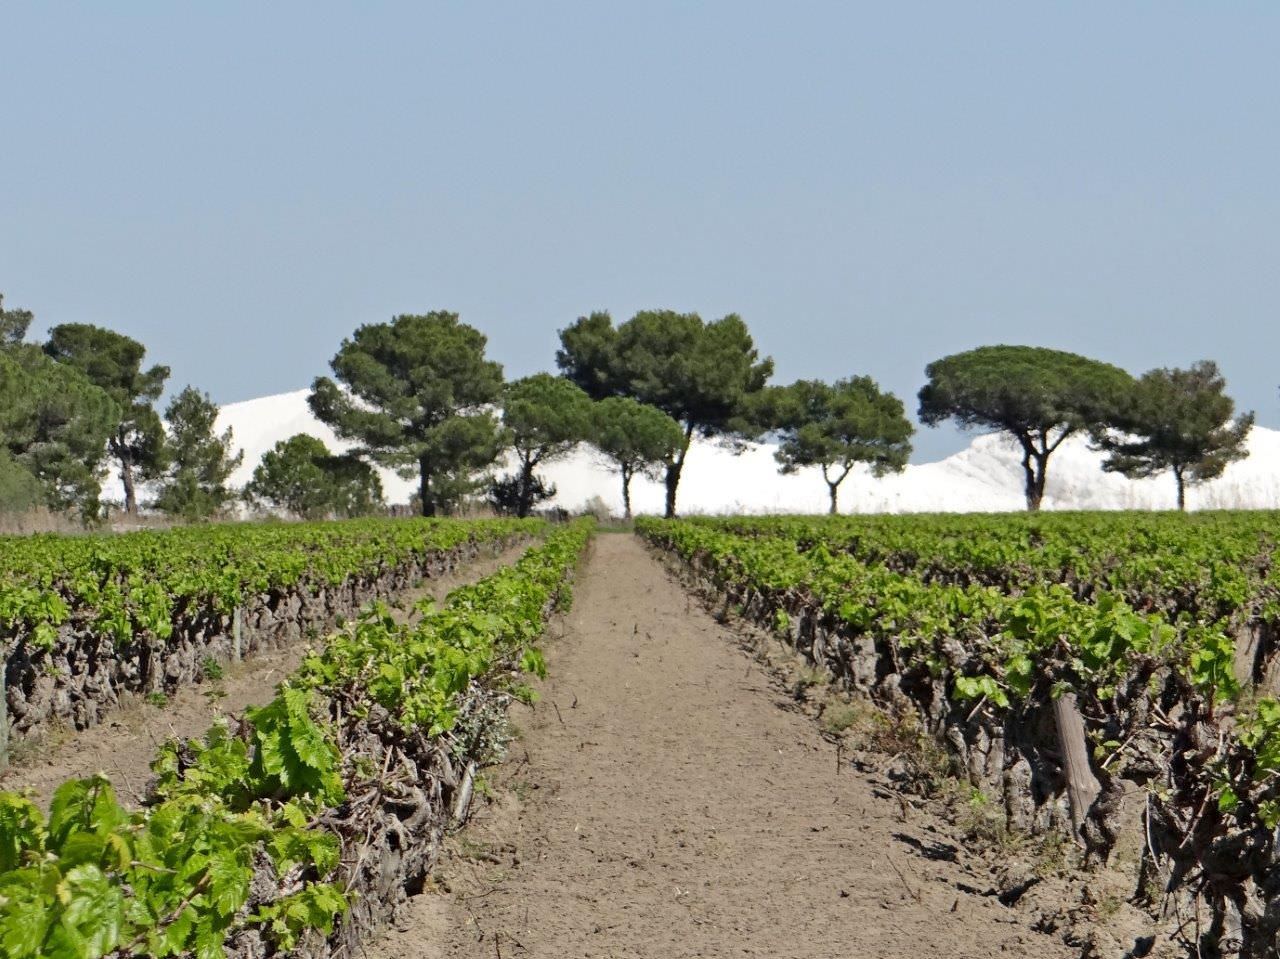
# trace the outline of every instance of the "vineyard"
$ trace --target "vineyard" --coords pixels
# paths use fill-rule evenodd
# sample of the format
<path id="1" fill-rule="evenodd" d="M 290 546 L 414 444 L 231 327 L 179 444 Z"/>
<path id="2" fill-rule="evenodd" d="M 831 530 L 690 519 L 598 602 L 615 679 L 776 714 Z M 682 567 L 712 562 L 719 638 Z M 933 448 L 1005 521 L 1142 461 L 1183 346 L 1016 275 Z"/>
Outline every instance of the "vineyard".
<path id="1" fill-rule="evenodd" d="M 868 921 L 878 909 L 900 910 L 904 923 L 952 922 L 930 941 L 966 956 L 1035 945 L 1043 954 L 1122 955 L 1272 956 L 1280 929 L 1275 872 L 1280 836 L 1280 579 L 1270 513 L 638 519 L 633 535 L 606 536 L 586 574 L 588 609 L 566 621 L 550 680 L 541 639 L 553 612 L 566 610 L 592 522 L 387 520 L 206 527 L 114 536 L 8 538 L 0 555 L 0 632 L 6 651 L 4 727 L 10 749 L 109 723 L 136 698 L 190 686 L 283 646 L 305 650 L 270 696 L 219 716 L 201 737 L 167 739 L 154 750 L 149 783 L 131 801 L 107 774 L 70 778 L 50 791 L 0 792 L 0 955 L 14 958 L 492 955 L 527 941 L 558 947 L 593 929 L 631 930 L 638 953 L 668 934 L 714 952 L 729 930 L 782 949 L 825 875 L 863 870 L 842 880 L 869 897 L 857 923 L 833 905 L 822 949 L 880 949 L 893 938 Z M 1037 878 L 984 894 L 971 884 L 975 866 L 948 845 L 929 894 L 915 874 L 875 866 L 903 836 L 883 792 L 854 778 L 836 717 L 820 715 L 810 734 L 760 711 L 759 688 L 723 658 L 740 653 L 707 637 L 708 628 L 741 645 L 750 629 L 793 656 L 848 704 L 863 703 L 893 735 L 887 780 L 907 811 L 938 799 L 938 781 L 912 771 L 902 754 L 940 755 L 950 781 L 1001 822 L 984 842 L 1066 841 L 1063 868 L 1087 888 L 1093 875 L 1119 876 L 1145 931 L 1114 954 L 1042 912 L 1017 918 L 1013 907 Z M 523 826 L 494 824 L 500 801 L 484 770 L 504 768 L 515 703 L 536 719 L 510 776 L 535 777 L 507 794 L 548 793 Z M 497 872 L 476 885 L 475 838 L 450 846 L 482 793 Z M 458 909 L 433 925 L 418 914 L 443 860 L 448 883 L 473 883 Z M 490 572 L 399 612 L 417 585 L 499 555 Z M 824 736 L 837 747 L 835 782 L 813 748 L 761 750 L 756 736 Z M 769 877 L 803 868 L 810 870 L 795 904 Z M 753 803 L 757 836 L 739 851 L 727 844 Z M 862 823 L 864 849 L 814 839 Z M 564 885 L 564 898 L 531 920 L 549 885 Z M 513 844 L 527 830 L 540 851 L 530 858 Z M 408 937 L 374 945 L 390 920 Z M 675 876 L 676 900 L 646 899 Z M 636 924 L 631 906 L 641 901 L 656 925 Z M 716 814 L 708 803 L 726 789 L 734 798 Z M 794 783 L 804 795 L 778 793 L 777 776 Z M 778 827 L 796 831 L 773 852 Z M 970 845 L 974 864 L 992 851 Z M 861 804 L 852 820 L 839 801 Z"/>
<path id="2" fill-rule="evenodd" d="M 151 764 L 155 775 L 141 809 L 126 810 L 104 776 L 68 781 L 57 790 L 47 812 L 18 793 L 0 793 L 0 952 L 7 957 L 262 956 L 301 948 L 307 955 L 350 955 L 362 930 L 391 912 L 428 868 L 447 824 L 465 815 L 477 763 L 491 762 L 502 747 L 506 703 L 529 694 L 520 676 L 544 671 L 536 644 L 551 610 L 568 603 L 568 583 L 591 528 L 581 522 L 549 532 L 540 521 L 431 521 L 362 521 L 304 526 L 205 528 L 113 538 L 27 539 L 6 542 L 0 607 L 8 648 L 9 705 L 25 735 L 27 689 L 13 681 L 31 671 L 62 684 L 92 643 L 95 660 L 132 661 L 140 669 L 116 673 L 137 687 L 195 679 L 155 666 L 196 645 L 207 654 L 252 655 L 252 642 L 293 640 L 304 622 L 315 636 L 348 617 L 279 687 L 275 699 L 215 724 L 201 740 L 167 742 Z M 458 562 L 479 544 L 542 536 L 518 561 L 424 609 L 412 623 L 398 623 L 378 600 Z M 88 683 L 62 685 L 87 695 Z"/>
<path id="3" fill-rule="evenodd" d="M 1273 515 L 1228 513 L 1197 516 L 1121 515 L 640 521 L 642 535 L 682 560 L 698 589 L 782 635 L 811 662 L 831 670 L 843 685 L 919 726 L 950 751 L 955 771 L 1005 811 L 1009 827 L 1030 832 L 1060 831 L 1077 836 L 1087 863 L 1105 863 L 1123 848 L 1139 850 L 1133 893 L 1197 955 L 1273 955 L 1280 921 L 1273 908 L 1280 804 L 1280 702 L 1276 701 L 1278 588 Z"/>
<path id="4" fill-rule="evenodd" d="M 537 522 L 501 520 L 467 524 L 432 521 L 401 523 L 366 520 L 302 525 L 207 527 L 122 536 L 38 537 L 0 539 L 0 632 L 8 659 L 5 701 L 14 733 L 30 736 L 58 720 L 79 729 L 93 725 L 125 692 L 158 693 L 198 680 L 209 657 L 238 659 L 260 647 L 295 641 L 357 611 L 369 599 L 390 596 L 410 583 L 452 567 L 483 544 L 509 542 L 538 528 Z"/>

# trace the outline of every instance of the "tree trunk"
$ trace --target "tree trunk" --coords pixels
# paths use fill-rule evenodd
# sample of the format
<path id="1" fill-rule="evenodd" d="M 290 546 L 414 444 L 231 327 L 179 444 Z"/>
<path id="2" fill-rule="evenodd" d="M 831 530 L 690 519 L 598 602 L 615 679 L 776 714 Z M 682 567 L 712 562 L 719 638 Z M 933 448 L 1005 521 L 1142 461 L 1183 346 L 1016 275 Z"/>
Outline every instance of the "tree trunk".
<path id="1" fill-rule="evenodd" d="M 126 513 L 131 516 L 137 516 L 138 509 L 133 472 L 133 466 L 130 458 L 126 456 L 121 458 L 121 479 L 125 495 Z"/>
<path id="2" fill-rule="evenodd" d="M 522 461 L 519 482 L 517 508 L 517 517 L 522 518 L 528 517 L 532 509 L 533 499 L 534 462 L 530 461 Z"/>
<path id="3" fill-rule="evenodd" d="M 1075 693 L 1067 691 L 1053 701 L 1054 714 L 1060 746 L 1074 832 L 1078 838 L 1089 811 L 1101 791 L 1101 787 L 1090 766 L 1088 745 L 1083 722 Z"/>
<path id="4" fill-rule="evenodd" d="M 1030 492 L 1028 500 L 1028 508 L 1032 511 L 1039 511 L 1044 497 L 1046 482 L 1046 472 L 1047 456 L 1035 458 L 1035 477 L 1032 490 Z"/>
<path id="5" fill-rule="evenodd" d="M 421 505 L 420 509 L 422 517 L 432 517 L 436 515 L 436 506 L 430 494 L 430 462 L 426 457 L 422 457 L 419 462 L 420 472 L 420 493 Z"/>
<path id="6" fill-rule="evenodd" d="M 684 442 L 675 460 L 667 466 L 665 478 L 666 493 L 665 518 L 676 518 L 676 500 L 677 490 L 682 470 L 691 442 L 694 427 L 691 423 L 686 426 Z"/>
<path id="7" fill-rule="evenodd" d="M 1023 448 L 1022 466 L 1024 471 L 1026 503 L 1028 511 L 1039 511 L 1045 492 L 1047 460 L 1051 451 L 1048 447 L 1046 438 L 1042 436 L 1039 449 L 1029 435 L 1019 434 L 1018 438 Z"/>
<path id="8" fill-rule="evenodd" d="M 126 515 L 136 516 L 138 512 L 133 466 L 133 451 L 126 442 L 127 437 L 123 428 L 118 428 L 116 434 L 108 439 L 108 452 L 120 462 L 121 470 L 121 479 L 125 497 Z"/>
<path id="9" fill-rule="evenodd" d="M 664 517 L 670 519 L 675 517 L 677 489 L 684 458 L 682 453 L 675 461 L 667 466 L 665 477 L 665 485 L 666 489 Z"/>
<path id="10" fill-rule="evenodd" d="M 830 479 L 828 465 L 824 463 L 821 467 L 822 476 L 829 488 L 830 504 L 829 515 L 838 515 L 838 490 L 840 485 L 848 475 L 851 470 L 851 464 L 844 464 L 842 472 L 835 480 Z"/>
<path id="11" fill-rule="evenodd" d="M 1038 510 L 1039 502 L 1033 502 L 1033 494 L 1035 487 L 1035 474 L 1032 464 L 1033 451 L 1029 440 L 1021 438 L 1024 450 L 1021 464 L 1024 471 L 1024 484 L 1027 509 L 1031 511 Z"/>
<path id="12" fill-rule="evenodd" d="M 1177 507 L 1179 511 L 1185 511 L 1186 507 L 1185 490 L 1185 482 L 1182 468 L 1176 465 L 1173 470 L 1177 486 Z"/>
<path id="13" fill-rule="evenodd" d="M 630 519 L 632 515 L 631 503 L 629 489 L 631 478 L 631 471 L 624 465 L 621 470 L 622 478 L 622 494 L 624 506 L 624 519 Z"/>

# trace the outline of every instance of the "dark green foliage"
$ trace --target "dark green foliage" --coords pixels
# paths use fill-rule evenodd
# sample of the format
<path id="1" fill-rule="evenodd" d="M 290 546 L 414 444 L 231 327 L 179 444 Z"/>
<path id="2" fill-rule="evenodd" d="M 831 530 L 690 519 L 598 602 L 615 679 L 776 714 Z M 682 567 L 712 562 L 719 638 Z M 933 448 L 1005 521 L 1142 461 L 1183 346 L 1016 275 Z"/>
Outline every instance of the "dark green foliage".
<path id="1" fill-rule="evenodd" d="M 1176 481 L 1178 509 L 1185 509 L 1185 488 L 1220 476 L 1230 462 L 1246 458 L 1245 442 L 1255 420 L 1252 412 L 1233 418 L 1234 402 L 1224 393 L 1226 383 L 1214 361 L 1199 361 L 1186 370 L 1162 368 L 1149 371 L 1138 380 L 1125 404 L 1111 419 L 1107 429 L 1096 431 L 1095 440 L 1108 455 L 1102 469 L 1134 478 L 1145 478 L 1171 470 Z"/>
<path id="2" fill-rule="evenodd" d="M 329 492 L 328 480 L 318 460 L 331 454 L 324 442 L 307 434 L 297 434 L 275 444 L 273 448 L 264 454 L 244 492 L 251 500 L 269 504 L 304 519 L 318 519 L 328 514 Z"/>
<path id="3" fill-rule="evenodd" d="M 577 444 L 587 439 L 591 431 L 591 401 L 585 392 L 569 380 L 544 373 L 539 373 L 508 384 L 503 393 L 503 424 L 507 432 L 509 448 L 516 454 L 517 470 L 514 478 L 514 513 L 521 517 L 527 516 L 539 498 L 544 499 L 554 495 L 554 487 L 548 487 L 536 475 L 536 467 L 567 454 Z M 503 487 L 495 485 L 495 491 Z"/>
<path id="4" fill-rule="evenodd" d="M 347 454 L 334 454 L 322 459 L 321 465 L 330 482 L 331 508 L 335 515 L 346 518 L 372 515 L 381 511 L 385 506 L 382 483 L 376 471 L 368 464 L 355 455 Z"/>
<path id="5" fill-rule="evenodd" d="M 653 476 L 664 463 L 671 462 L 684 446 L 684 435 L 680 424 L 660 410 L 627 397 L 607 397 L 594 404 L 592 442 L 602 454 L 621 473 L 624 514 L 628 518 L 632 515 L 630 495 L 630 480 L 637 474 Z"/>
<path id="6" fill-rule="evenodd" d="M 169 461 L 156 507 L 168 513 L 192 521 L 211 518 L 235 497 L 226 481 L 243 460 L 242 451 L 231 456 L 232 432 L 229 428 L 220 435 L 215 433 L 218 408 L 207 395 L 189 385 L 173 398 L 164 412 L 169 430 Z"/>
<path id="7" fill-rule="evenodd" d="M 566 375 L 595 398 L 627 396 L 661 409 L 682 425 L 685 442 L 666 464 L 666 515 L 674 516 L 678 483 L 692 436 L 728 437 L 741 426 L 746 398 L 763 387 L 773 369 L 771 358 L 760 360 L 750 333 L 739 316 L 731 314 L 713 322 L 705 322 L 696 314 L 656 310 L 640 312 L 614 330 L 606 313 L 594 313 L 562 331 L 557 363 Z"/>
<path id="8" fill-rule="evenodd" d="M 145 347 L 128 336 L 88 324 L 62 324 L 51 329 L 44 351 L 54 359 L 75 368 L 108 394 L 120 409 L 120 421 L 113 430 L 109 442 L 110 455 L 119 463 L 127 513 L 137 514 L 136 481 L 158 479 L 164 468 L 164 428 L 152 404 L 160 397 L 169 374 L 169 367 L 157 365 L 142 370 Z"/>
<path id="9" fill-rule="evenodd" d="M 313 412 L 342 438 L 359 443 L 357 453 L 419 479 L 422 515 L 432 516 L 449 509 L 483 483 L 475 474 L 489 466 L 501 451 L 502 440 L 498 422 L 486 408 L 501 398 L 502 366 L 484 358 L 486 339 L 479 331 L 458 321 L 457 314 L 440 311 L 422 315 L 401 315 L 386 323 L 360 326 L 342 345 L 330 364 L 338 382 L 325 377 L 315 379 L 309 404 Z"/>
<path id="10" fill-rule="evenodd" d="M 88 520 L 99 514 L 100 470 L 110 434 L 119 418 L 118 407 L 106 393 L 88 381 L 83 374 L 46 356 L 34 345 L 15 343 L 0 348 L 0 446 L 8 452 L 9 462 L 27 471 L 40 485 L 43 501 L 54 510 L 76 509 Z M 29 491 L 30 485 L 13 476 L 10 481 Z"/>
<path id="11" fill-rule="evenodd" d="M 1038 510 L 1044 495 L 1048 458 L 1068 436 L 1108 422 L 1127 399 L 1134 381 L 1126 372 L 1114 366 L 1071 353 L 1035 347 L 1001 345 L 982 347 L 935 361 L 925 369 L 929 382 L 919 391 L 919 419 L 928 426 L 953 418 L 962 428 L 984 428 L 1008 433 L 1021 445 L 1028 510 Z"/>
<path id="12" fill-rule="evenodd" d="M 557 491 L 555 485 L 545 483 L 542 477 L 535 475 L 528 482 L 519 474 L 511 476 L 494 478 L 489 488 L 488 499 L 495 510 L 502 515 L 518 515 L 523 508 L 526 516 L 536 506 L 554 497 Z"/>
<path id="13" fill-rule="evenodd" d="M 120 415 L 120 403 L 81 370 L 55 362 L 34 346 L 21 342 L 34 318 L 28 310 L 5 310 L 0 295 L 0 509 L 25 509 L 42 504 L 57 510 L 77 509 L 85 520 L 95 518 L 99 513 L 100 468 L 111 434 Z"/>
<path id="14" fill-rule="evenodd" d="M 559 332 L 562 347 L 556 351 L 557 365 L 565 376 L 580 387 L 594 400 L 625 392 L 625 385 L 618 382 L 617 349 L 618 334 L 608 311 L 597 311 L 579 319 L 571 326 Z"/>
<path id="15" fill-rule="evenodd" d="M 853 377 L 830 384 L 804 379 L 788 386 L 769 388 L 762 392 L 755 409 L 762 424 L 779 435 L 780 444 L 775 456 L 784 473 L 793 473 L 802 467 L 819 466 L 829 490 L 831 514 L 838 512 L 838 489 L 856 463 L 867 463 L 876 477 L 903 470 L 910 455 L 913 427 L 906 417 L 901 399 L 882 391 L 870 377 Z"/>
<path id="16" fill-rule="evenodd" d="M 0 513 L 13 512 L 24 512 L 35 508 L 44 503 L 44 492 L 37 478 L 16 460 L 7 449 L 0 449 Z"/>
<path id="17" fill-rule="evenodd" d="M 32 311 L 19 309 L 7 310 L 3 307 L 3 294 L 0 294 L 0 348 L 15 345 L 22 342 L 34 318 Z"/>
<path id="18" fill-rule="evenodd" d="M 330 516 L 349 517 L 369 514 L 382 505 L 382 488 L 376 472 L 367 464 L 353 457 L 333 455 L 322 440 L 306 434 L 298 434 L 279 442 L 263 456 L 244 492 L 253 500 L 271 505 L 305 519 L 316 519 Z"/>

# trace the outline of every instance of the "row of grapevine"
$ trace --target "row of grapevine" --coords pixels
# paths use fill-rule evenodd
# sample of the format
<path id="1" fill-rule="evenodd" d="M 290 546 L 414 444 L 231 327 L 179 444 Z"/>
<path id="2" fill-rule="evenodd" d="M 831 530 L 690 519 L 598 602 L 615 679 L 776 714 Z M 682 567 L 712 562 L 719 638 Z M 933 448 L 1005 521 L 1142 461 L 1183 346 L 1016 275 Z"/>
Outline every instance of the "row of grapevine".
<path id="1" fill-rule="evenodd" d="M 929 580 L 964 584 L 973 582 L 1013 589 L 1034 583 L 1064 585 L 1082 600 L 1102 591 L 1117 594 L 1136 607 L 1212 619 L 1256 615 L 1271 621 L 1280 617 L 1280 583 L 1271 578 L 1277 525 L 1267 513 L 1213 512 L 1187 515 L 1151 513 L 1078 513 L 914 516 L 908 521 L 892 516 L 809 518 L 745 517 L 719 522 L 719 529 L 744 535 L 783 535 L 804 548 L 820 545 Z"/>
<path id="2" fill-rule="evenodd" d="M 202 740 L 165 745 L 153 767 L 157 775 L 144 808 L 129 814 L 116 803 L 110 784 L 102 777 L 68 782 L 59 789 L 47 817 L 31 802 L 13 793 L 0 794 L 0 953 L 12 959 L 94 959 L 101 956 L 260 957 L 302 948 L 308 956 L 354 955 L 358 933 L 389 913 L 430 867 L 454 806 L 469 788 L 467 770 L 501 748 L 501 720 L 510 697 L 528 695 L 519 675 L 544 670 L 536 643 L 551 610 L 568 602 L 569 581 L 590 532 L 589 522 L 556 530 L 513 565 L 451 594 L 441 609 L 427 604 L 420 622 L 399 626 L 377 606 L 334 636 L 280 686 L 276 699 L 234 723 L 217 723 Z"/>
<path id="3" fill-rule="evenodd" d="M 1280 810 L 1280 705 L 1249 682 L 1268 671 L 1274 602 L 1270 557 L 1274 516 L 1238 513 L 1207 521 L 1155 518 L 1135 531 L 1125 517 L 1012 517 L 642 521 L 642 535 L 682 558 L 699 586 L 782 633 L 814 662 L 828 667 L 848 686 L 895 710 L 909 710 L 953 755 L 970 784 L 1000 798 L 1013 827 L 1034 831 L 1060 829 L 1077 834 L 1091 859 L 1106 860 L 1122 843 L 1141 849 L 1142 869 L 1136 888 L 1162 891 L 1149 905 L 1156 911 L 1208 905 L 1196 946 L 1204 954 L 1274 955 L 1280 920 L 1276 841 Z M 1260 636 L 1254 670 L 1238 671 L 1237 638 Z M 1162 572 L 1184 569 L 1188 556 L 1196 565 L 1185 578 L 1166 579 Z"/>
<path id="4" fill-rule="evenodd" d="M 19 635 L 34 646 L 54 643 L 58 628 L 71 622 L 125 643 L 141 632 L 166 639 L 176 615 L 198 606 L 226 613 L 255 595 L 304 583 L 335 586 L 355 575 L 371 575 L 400 565 L 425 552 L 444 551 L 472 540 L 536 526 L 537 521 L 501 520 L 478 521 L 365 519 L 348 521 L 293 524 L 237 524 L 190 527 L 116 535 L 0 537 L 0 630 Z"/>
<path id="5" fill-rule="evenodd" d="M 125 692 L 167 692 L 200 678 L 207 661 L 237 658 L 254 650 L 300 640 L 311 630 L 322 630 L 372 598 L 389 596 L 425 577 L 438 575 L 473 555 L 483 545 L 495 547 L 541 529 L 539 521 L 365 520 L 346 523 L 238 525 L 109 536 L 9 538 L 0 543 L 0 649 L 5 659 L 3 704 L 16 735 L 32 735 L 56 720 L 78 729 L 97 723 Z"/>

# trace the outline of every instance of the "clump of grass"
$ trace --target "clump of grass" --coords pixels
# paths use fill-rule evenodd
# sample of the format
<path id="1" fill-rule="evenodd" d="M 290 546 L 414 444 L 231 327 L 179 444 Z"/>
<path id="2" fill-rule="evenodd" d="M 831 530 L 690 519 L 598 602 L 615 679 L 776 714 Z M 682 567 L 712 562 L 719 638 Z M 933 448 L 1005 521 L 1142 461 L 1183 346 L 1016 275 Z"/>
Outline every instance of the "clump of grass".
<path id="1" fill-rule="evenodd" d="M 840 736 L 860 722 L 864 712 L 851 703 L 837 703 L 827 707 L 823 712 L 821 718 L 821 727 L 824 733 L 831 735 Z"/>
<path id="2" fill-rule="evenodd" d="M 1123 902 L 1119 896 L 1112 894 L 1108 894 L 1102 898 L 1096 907 L 1096 914 L 1100 920 L 1105 921 L 1112 919 L 1119 914 Z"/>
<path id="3" fill-rule="evenodd" d="M 55 720 L 42 732 L 26 736 L 19 737 L 11 732 L 9 743 L 9 761 L 11 766 L 24 767 L 32 765 L 45 757 L 48 753 L 65 745 L 74 736 L 74 730 L 61 720 Z"/>
<path id="4" fill-rule="evenodd" d="M 224 667 L 219 661 L 210 655 L 206 655 L 200 662 L 200 668 L 202 676 L 207 680 L 214 681 L 221 680 L 224 676 Z"/>
<path id="5" fill-rule="evenodd" d="M 1009 830 L 1006 817 L 999 803 L 995 802 L 981 788 L 971 787 L 958 822 L 969 839 L 1004 847 L 1014 845 L 1016 837 Z"/>
<path id="6" fill-rule="evenodd" d="M 822 686 L 829 681 L 830 675 L 826 670 L 812 666 L 803 666 L 794 673 L 792 695 L 796 700 L 801 701 L 805 699 L 810 688 Z"/>
<path id="7" fill-rule="evenodd" d="M 831 676 L 827 670 L 821 667 L 815 666 L 805 666 L 799 670 L 797 681 L 807 687 L 824 685 L 830 680 Z"/>
<path id="8" fill-rule="evenodd" d="M 162 691 L 154 691 L 147 694 L 143 699 L 147 704 L 158 707 L 165 707 L 169 702 L 169 695 Z"/>
<path id="9" fill-rule="evenodd" d="M 892 715 L 879 710 L 872 710 L 862 736 L 862 745 L 869 749 L 888 755 L 904 763 L 904 785 L 923 796 L 939 796 L 955 789 L 957 771 L 952 757 L 936 739 L 920 726 L 918 719 L 910 713 Z"/>
<path id="10" fill-rule="evenodd" d="M 1034 861 L 1034 868 L 1037 875 L 1046 878 L 1060 873 L 1068 868 L 1070 855 L 1077 851 L 1071 841 L 1064 833 L 1055 830 L 1038 837 L 1039 842 Z M 1159 886 L 1156 887 L 1157 898 L 1151 901 L 1158 901 Z"/>
<path id="11" fill-rule="evenodd" d="M 485 842 L 463 833 L 457 837 L 457 851 L 459 858 L 475 863 L 486 862 L 495 864 L 499 862 L 499 847 L 492 843 Z"/>

